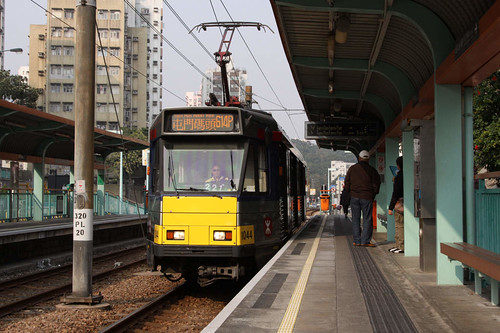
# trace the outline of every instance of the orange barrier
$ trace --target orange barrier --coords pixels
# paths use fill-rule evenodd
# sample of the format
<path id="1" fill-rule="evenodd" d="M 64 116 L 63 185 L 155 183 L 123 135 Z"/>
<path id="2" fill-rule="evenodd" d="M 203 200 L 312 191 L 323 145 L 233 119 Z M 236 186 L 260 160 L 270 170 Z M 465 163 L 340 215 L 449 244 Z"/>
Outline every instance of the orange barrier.
<path id="1" fill-rule="evenodd" d="M 372 216 L 373 224 L 373 229 L 377 229 L 377 202 L 375 199 L 373 202 Z"/>

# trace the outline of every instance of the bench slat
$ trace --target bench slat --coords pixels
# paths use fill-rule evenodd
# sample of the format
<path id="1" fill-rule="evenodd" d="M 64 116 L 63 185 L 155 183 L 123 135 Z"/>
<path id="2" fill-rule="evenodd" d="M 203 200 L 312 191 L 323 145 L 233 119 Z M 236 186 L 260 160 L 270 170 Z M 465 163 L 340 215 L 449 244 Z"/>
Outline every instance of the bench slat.
<path id="1" fill-rule="evenodd" d="M 500 282 L 500 255 L 465 243 L 440 243 L 441 253 L 442 253 L 453 259 L 457 260 L 468 266 L 473 268 L 486 275 Z"/>

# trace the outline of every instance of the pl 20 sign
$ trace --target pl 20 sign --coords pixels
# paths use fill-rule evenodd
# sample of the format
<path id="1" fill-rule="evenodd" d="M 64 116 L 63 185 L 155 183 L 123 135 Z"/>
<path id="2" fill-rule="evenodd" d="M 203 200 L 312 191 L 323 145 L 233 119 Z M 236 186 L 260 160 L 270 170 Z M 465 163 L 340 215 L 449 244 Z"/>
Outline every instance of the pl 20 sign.
<path id="1" fill-rule="evenodd" d="M 305 122 L 305 139 L 311 140 L 320 139 L 353 139 L 357 138 L 368 139 L 374 139 L 378 138 L 377 123 L 373 122 Z"/>

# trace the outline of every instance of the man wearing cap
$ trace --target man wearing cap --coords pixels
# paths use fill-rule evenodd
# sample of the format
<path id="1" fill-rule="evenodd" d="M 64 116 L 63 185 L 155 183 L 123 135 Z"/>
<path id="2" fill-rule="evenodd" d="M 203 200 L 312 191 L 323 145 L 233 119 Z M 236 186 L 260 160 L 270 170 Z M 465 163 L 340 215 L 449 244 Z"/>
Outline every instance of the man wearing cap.
<path id="1" fill-rule="evenodd" d="M 380 188 L 380 177 L 376 169 L 368 164 L 370 156 L 368 151 L 362 150 L 359 154 L 359 162 L 348 169 L 345 179 L 345 188 L 351 195 L 351 206 L 353 229 L 353 245 L 358 246 L 367 246 L 372 247 L 376 245 L 370 243 L 373 231 L 373 221 L 372 216 L 373 200 L 378 193 Z M 361 215 L 361 210 L 363 213 L 363 229 L 362 234 L 360 229 Z"/>

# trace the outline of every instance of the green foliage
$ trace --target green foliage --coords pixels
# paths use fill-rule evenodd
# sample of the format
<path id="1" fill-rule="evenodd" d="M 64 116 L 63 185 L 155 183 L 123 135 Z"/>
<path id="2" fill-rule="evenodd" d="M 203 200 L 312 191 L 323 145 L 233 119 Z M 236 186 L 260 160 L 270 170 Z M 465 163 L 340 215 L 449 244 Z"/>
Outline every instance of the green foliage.
<path id="1" fill-rule="evenodd" d="M 336 151 L 324 149 L 319 149 L 315 143 L 311 142 L 296 140 L 292 140 L 293 143 L 302 154 L 307 164 L 307 181 L 311 188 L 315 188 L 318 194 L 322 184 L 328 184 L 328 168 L 331 168 L 331 160 L 342 161 L 356 164 L 357 160 L 353 153 L 342 151 Z"/>
<path id="2" fill-rule="evenodd" d="M 36 108 L 36 102 L 40 94 L 42 94 L 44 90 L 30 87 L 27 82 L 27 79 L 21 76 L 17 75 L 10 75 L 10 71 L 0 70 L 0 97 L 5 100 L 11 101 L 14 103 L 26 106 L 32 108 Z"/>
<path id="3" fill-rule="evenodd" d="M 124 152 L 123 157 L 123 166 L 124 176 L 130 178 L 135 174 L 140 173 L 144 173 L 144 168 L 142 165 L 142 150 L 137 150 L 135 151 L 128 151 Z M 116 152 L 109 155 L 106 160 L 107 168 L 107 177 L 108 181 L 111 179 L 119 179 L 120 159 L 120 153 Z M 128 136 L 146 141 L 148 141 L 148 134 L 146 128 L 133 130 L 134 129 L 124 128 L 123 129 L 124 136 Z"/>
<path id="4" fill-rule="evenodd" d="M 473 97 L 474 119 L 474 141 L 475 155 L 474 157 L 475 167 L 477 171 L 484 167 L 491 172 L 500 170 L 500 77 L 500 70 L 497 70 L 494 74 L 478 85 Z"/>

